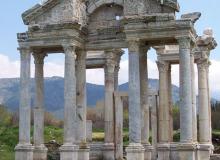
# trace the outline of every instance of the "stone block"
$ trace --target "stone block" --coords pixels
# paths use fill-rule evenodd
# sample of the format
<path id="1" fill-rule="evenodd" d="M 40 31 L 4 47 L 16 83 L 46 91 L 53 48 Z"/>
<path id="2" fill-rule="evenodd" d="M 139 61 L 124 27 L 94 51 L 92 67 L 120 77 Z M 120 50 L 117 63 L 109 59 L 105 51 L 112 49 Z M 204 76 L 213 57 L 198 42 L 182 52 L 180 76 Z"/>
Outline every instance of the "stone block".
<path id="1" fill-rule="evenodd" d="M 33 156 L 33 160 L 47 160 L 47 153 L 48 149 L 44 146 L 43 145 L 41 146 L 35 146 L 34 149 Z"/>
<path id="2" fill-rule="evenodd" d="M 213 149 L 213 145 L 209 144 L 198 144 L 197 151 L 197 160 L 209 160 Z"/>
<path id="3" fill-rule="evenodd" d="M 160 143 L 162 144 L 158 144 L 157 147 L 158 155 L 158 159 L 156 160 L 169 160 L 170 158 L 170 144 L 166 143 Z"/>
<path id="4" fill-rule="evenodd" d="M 170 160 L 196 160 L 196 148 L 197 148 L 196 144 L 188 143 L 177 143 L 175 144 L 171 144 L 170 147 L 171 152 L 170 156 Z"/>
<path id="5" fill-rule="evenodd" d="M 103 160 L 115 160 L 115 148 L 113 143 L 105 143 L 103 147 Z"/>
<path id="6" fill-rule="evenodd" d="M 18 144 L 15 148 L 15 160 L 33 160 L 33 153 L 34 147 L 31 145 L 30 144 L 26 145 L 22 145 Z"/>
<path id="7" fill-rule="evenodd" d="M 131 143 L 126 149 L 127 156 L 127 160 L 144 160 L 144 153 L 145 149 L 144 148 L 141 144 L 137 143 Z"/>
<path id="8" fill-rule="evenodd" d="M 150 144 L 146 144 L 142 146 L 145 148 L 144 156 L 144 160 L 152 160 L 152 154 L 153 148 Z"/>
<path id="9" fill-rule="evenodd" d="M 87 142 L 92 142 L 92 121 L 91 120 L 87 120 L 86 126 L 86 130 Z"/>
<path id="10" fill-rule="evenodd" d="M 60 150 L 60 160 L 77 160 L 78 158 L 78 153 L 79 147 L 75 145 L 65 145 L 61 146 L 59 150 Z"/>

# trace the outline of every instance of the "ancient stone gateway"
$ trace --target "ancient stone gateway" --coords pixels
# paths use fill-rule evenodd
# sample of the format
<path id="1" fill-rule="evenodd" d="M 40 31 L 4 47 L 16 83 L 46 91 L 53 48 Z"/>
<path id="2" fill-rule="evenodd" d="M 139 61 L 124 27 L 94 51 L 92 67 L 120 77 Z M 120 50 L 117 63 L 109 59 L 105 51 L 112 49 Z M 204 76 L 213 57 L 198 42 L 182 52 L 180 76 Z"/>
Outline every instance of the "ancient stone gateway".
<path id="1" fill-rule="evenodd" d="M 198 36 L 194 28 L 194 23 L 200 18 L 200 13 L 194 13 L 182 15 L 181 19 L 176 19 L 175 12 L 179 10 L 178 0 L 89 0 L 85 1 L 77 0 L 48 0 L 41 4 L 37 5 L 23 13 L 23 21 L 29 27 L 27 32 L 18 34 L 19 47 L 21 58 L 21 79 L 19 133 L 19 143 L 16 147 L 16 160 L 45 160 L 47 153 L 43 137 L 44 120 L 43 85 L 43 66 L 45 56 L 51 53 L 65 53 L 64 110 L 64 144 L 60 147 L 61 160 L 89 160 L 90 148 L 86 140 L 86 98 L 85 94 L 86 68 L 95 67 L 105 67 L 105 140 L 102 152 L 104 160 L 116 160 L 115 148 L 114 119 L 114 93 L 117 89 L 117 78 L 122 47 L 128 48 L 129 54 L 129 135 L 130 143 L 126 150 L 127 160 L 148 160 L 152 159 L 165 160 L 209 160 L 213 149 L 211 138 L 211 128 L 210 99 L 208 81 L 208 71 L 210 50 L 215 48 L 216 44 L 211 30 L 206 30 L 203 36 Z M 149 106 L 147 82 L 148 78 L 147 65 L 147 53 L 150 47 L 156 48 L 158 55 L 158 66 L 160 79 L 158 117 L 153 121 L 157 123 L 157 128 L 152 132 L 158 135 L 152 146 L 149 141 Z M 172 142 L 171 85 L 171 80 L 170 68 L 172 63 L 179 63 L 180 73 L 180 124 L 181 130 L 179 143 Z M 29 92 L 30 74 L 30 63 L 31 55 L 33 55 L 35 63 L 36 95 L 34 114 L 34 145 L 30 141 L 30 96 Z M 198 64 L 199 88 L 199 129 L 197 138 L 197 124 L 196 114 L 193 63 Z M 103 59 L 86 60 L 93 52 L 104 52 Z"/>

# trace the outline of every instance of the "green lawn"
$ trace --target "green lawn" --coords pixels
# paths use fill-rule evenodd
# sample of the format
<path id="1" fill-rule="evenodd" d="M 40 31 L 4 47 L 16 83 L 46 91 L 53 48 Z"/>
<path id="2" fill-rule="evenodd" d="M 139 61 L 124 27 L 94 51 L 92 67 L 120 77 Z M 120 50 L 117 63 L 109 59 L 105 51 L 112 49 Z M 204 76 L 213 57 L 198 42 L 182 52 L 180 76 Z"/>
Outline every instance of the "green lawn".
<path id="1" fill-rule="evenodd" d="M 18 128 L 16 127 L 1 127 L 0 125 L 0 160 L 14 160 L 14 148 L 18 142 Z M 46 143 L 52 140 L 55 140 L 57 143 L 62 144 L 63 142 L 63 129 L 55 127 L 50 126 L 46 126 L 48 127 L 45 127 L 44 136 L 45 134 L 45 141 Z M 94 130 L 93 133 L 92 138 L 93 136 L 93 141 L 104 141 L 104 130 L 102 130 L 98 129 L 100 130 Z M 124 129 L 123 139 L 124 141 L 124 145 L 127 145 L 128 143 L 129 138 L 128 137 L 128 129 Z M 216 130 L 213 130 L 213 136 L 215 136 L 220 137 L 220 131 Z M 179 139 L 179 132 L 175 132 L 174 137 L 174 141 L 178 141 Z M 33 129 L 31 129 L 31 138 L 33 134 Z M 31 140 L 33 141 L 32 137 Z"/>

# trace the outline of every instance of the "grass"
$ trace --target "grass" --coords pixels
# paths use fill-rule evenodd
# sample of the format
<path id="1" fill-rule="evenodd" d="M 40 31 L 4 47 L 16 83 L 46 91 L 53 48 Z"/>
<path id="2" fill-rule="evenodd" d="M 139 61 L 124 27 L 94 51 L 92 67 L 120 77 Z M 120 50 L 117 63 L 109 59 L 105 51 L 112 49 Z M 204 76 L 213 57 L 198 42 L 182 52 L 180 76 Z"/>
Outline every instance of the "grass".
<path id="1" fill-rule="evenodd" d="M 14 160 L 14 149 L 16 145 L 18 142 L 18 128 L 16 127 L 6 127 L 0 126 L 0 160 Z M 51 126 L 46 126 L 44 131 L 45 139 L 45 143 L 47 143 L 51 141 L 51 140 L 55 140 L 57 143 L 62 144 L 63 142 L 63 129 Z M 93 130 L 92 138 L 93 136 L 93 141 L 103 142 L 104 140 L 104 130 L 102 129 L 94 129 L 96 130 Z M 129 142 L 128 129 L 124 129 L 123 138 L 124 143 L 125 147 Z M 180 135 L 178 131 L 176 131 L 174 135 L 174 141 L 179 141 Z M 220 137 L 220 131 L 218 130 L 213 130 L 213 136 Z M 33 143 L 33 127 L 31 130 L 31 139 Z"/>

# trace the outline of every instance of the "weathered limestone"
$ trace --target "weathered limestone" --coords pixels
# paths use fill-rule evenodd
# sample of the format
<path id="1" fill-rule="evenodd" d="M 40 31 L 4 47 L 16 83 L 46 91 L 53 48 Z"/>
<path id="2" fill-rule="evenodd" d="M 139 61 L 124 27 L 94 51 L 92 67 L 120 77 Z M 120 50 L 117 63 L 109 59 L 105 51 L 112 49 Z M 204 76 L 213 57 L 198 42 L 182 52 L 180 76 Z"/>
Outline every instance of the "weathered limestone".
<path id="1" fill-rule="evenodd" d="M 130 143 L 126 150 L 128 160 L 145 160 L 151 158 L 151 147 L 148 142 L 149 136 L 149 106 L 147 98 L 148 93 L 147 86 L 147 66 L 146 47 L 143 51 L 143 45 L 149 47 L 162 45 L 163 59 L 158 59 L 158 65 L 160 73 L 160 98 L 158 114 L 155 107 L 153 121 L 157 127 L 153 128 L 152 132 L 156 134 L 153 138 L 154 153 L 152 158 L 155 158 L 158 150 L 158 160 L 195 160 L 196 124 L 196 118 L 194 80 L 193 57 L 190 58 L 191 47 L 190 43 L 197 37 L 194 27 L 195 22 L 199 19 L 201 13 L 191 13 L 183 15 L 177 20 L 174 13 L 180 9 L 177 0 L 162 1 L 144 0 L 131 1 L 113 0 L 82 1 L 78 0 L 51 0 L 35 6 L 23 13 L 23 21 L 28 27 L 28 31 L 18 35 L 19 46 L 42 50 L 47 53 L 60 53 L 65 51 L 64 112 L 64 145 L 60 148 L 61 154 L 61 160 L 89 160 L 89 150 L 86 140 L 86 111 L 85 68 L 105 68 L 105 143 L 95 146 L 95 152 L 98 153 L 100 159 L 109 160 L 119 159 L 123 156 L 122 143 L 122 115 L 122 105 L 119 97 L 114 99 L 114 91 L 118 89 L 118 74 L 121 48 L 129 48 L 129 133 Z M 30 63 L 29 56 L 24 54 L 21 66 L 29 66 L 21 69 L 21 83 L 20 130 L 19 144 L 16 148 L 16 160 L 32 159 L 33 155 L 30 143 L 30 96 L 28 92 Z M 171 65 L 180 63 L 180 85 L 181 143 L 171 143 L 173 134 L 172 109 Z M 199 73 L 207 79 L 200 84 L 205 84 L 206 108 L 200 106 L 200 114 L 201 126 L 208 126 L 209 140 L 211 136 L 211 126 L 210 97 L 208 83 L 208 71 Z M 211 30 L 207 30 L 202 37 L 197 38 L 198 52 L 205 53 L 211 49 L 214 43 Z M 35 128 L 40 128 L 35 133 L 35 145 L 42 145 L 43 109 L 35 109 Z M 210 154 L 210 145 L 206 142 L 198 145 L 198 152 L 200 160 L 210 159 L 204 156 Z M 39 101 L 36 107 L 43 106 L 42 97 L 42 64 L 37 70 L 39 74 L 38 89 L 37 93 Z M 104 52 L 98 59 L 94 55 L 85 63 L 85 52 L 92 52 Z M 175 56 L 171 48 L 177 48 L 179 42 L 179 52 Z M 75 61 L 77 51 L 77 66 Z M 114 101 L 120 104 L 114 106 Z M 158 100 L 154 97 L 154 104 Z M 203 96 L 204 89 L 200 94 Z M 170 61 L 170 57 L 175 58 Z M 207 134 L 202 140 L 207 138 Z M 158 119 L 154 118 L 158 115 Z"/>
<path id="2" fill-rule="evenodd" d="M 194 54 L 191 53 L 191 74 L 192 78 L 191 76 L 192 90 L 192 123 L 193 129 L 192 127 L 193 135 L 193 142 L 197 143 L 197 114 L 196 99 L 197 99 L 196 95 L 195 80 L 195 76 L 194 61 L 195 61 Z"/>
<path id="3" fill-rule="evenodd" d="M 77 160 L 78 158 L 78 152 L 79 148 L 78 146 L 74 144 L 75 140 L 76 118 L 76 84 L 75 69 L 75 65 L 76 51 L 75 53 L 76 47 L 72 44 L 64 44 L 63 46 L 65 54 L 65 65 L 64 86 L 64 118 L 65 116 L 64 123 L 64 142 L 63 146 L 60 147 L 60 152 L 61 160 Z"/>
<path id="4" fill-rule="evenodd" d="M 206 29 L 203 35 L 198 37 L 197 40 L 197 47 L 195 50 L 195 54 L 198 58 L 197 62 L 198 72 L 198 85 L 199 89 L 198 102 L 199 125 L 199 142 L 198 151 L 197 155 L 200 160 L 210 159 L 210 155 L 212 154 L 214 148 L 212 144 L 212 138 L 211 117 L 211 105 L 209 86 L 209 66 L 210 64 L 209 59 L 210 51 L 215 48 L 217 44 L 213 37 L 213 33 L 211 29 Z"/>
<path id="5" fill-rule="evenodd" d="M 122 98 L 118 92 L 114 92 L 115 111 L 115 159 L 118 160 L 123 160 L 123 103 Z"/>
<path id="6" fill-rule="evenodd" d="M 168 79 L 169 73 L 169 68 L 170 66 L 168 62 L 162 61 L 157 61 L 158 68 L 159 72 L 159 108 L 158 115 L 159 113 L 158 120 L 159 128 L 158 126 L 159 132 L 158 153 L 158 159 L 161 160 L 165 159 L 169 159 L 170 153 L 169 143 L 170 141 L 170 110 L 169 95 L 170 97 L 169 90 L 169 77 Z"/>
<path id="7" fill-rule="evenodd" d="M 139 59 L 140 43 L 137 41 L 129 41 L 129 139 L 130 143 L 128 147 L 126 148 L 127 156 L 127 160 L 144 160 L 144 148 L 141 144 L 141 114 L 140 93 L 140 78 L 139 63 Z"/>
<path id="8" fill-rule="evenodd" d="M 15 159 L 18 160 L 32 160 L 33 158 L 33 146 L 31 145 L 30 138 L 31 115 L 31 106 L 30 87 L 30 68 L 31 50 L 28 48 L 20 48 L 20 57 L 21 61 L 20 68 L 20 97 L 19 116 L 19 142 L 17 146 L 15 148 Z"/>
<path id="9" fill-rule="evenodd" d="M 78 144 L 79 145 L 78 160 L 89 160 L 89 147 L 86 140 L 86 115 L 87 111 L 86 94 L 86 51 L 82 50 L 79 50 L 77 54 L 76 73 L 76 79 L 77 77 L 76 84 L 76 102 L 77 108 L 76 123 L 77 129 L 75 130 L 76 132 L 76 140 L 75 138 L 76 144 Z"/>
<path id="10" fill-rule="evenodd" d="M 178 39 L 179 45 L 179 56 L 180 86 L 180 131 L 181 129 L 180 136 L 180 143 L 177 148 L 179 152 L 179 158 L 180 160 L 184 160 L 187 158 L 186 157 L 191 160 L 195 160 L 195 145 L 191 142 L 193 142 L 193 133 L 192 128 L 193 130 L 192 121 L 192 89 L 191 68 L 191 60 L 190 56 L 191 50 L 191 39 L 187 37 L 181 37 Z"/>
<path id="11" fill-rule="evenodd" d="M 152 144 L 153 149 L 152 154 L 152 160 L 156 160 L 157 158 L 157 151 L 158 135 L 158 93 L 156 94 L 151 96 L 150 101 L 150 109 L 151 117 L 150 115 L 151 119 L 151 128 Z"/>
<path id="12" fill-rule="evenodd" d="M 35 98 L 34 117 L 34 160 L 46 160 L 47 158 L 47 149 L 44 144 L 44 69 L 43 71 L 44 63 L 44 59 L 46 55 L 46 54 L 39 52 L 35 51 L 33 55 L 34 56 L 35 70 Z"/>
<path id="13" fill-rule="evenodd" d="M 114 158 L 114 112 L 113 95 L 115 86 L 114 84 L 115 76 L 114 74 L 116 63 L 114 59 L 114 51 L 112 50 L 106 50 L 105 53 L 107 58 L 106 60 L 106 64 L 104 69 L 105 73 L 105 110 L 104 108 L 105 116 L 105 142 L 103 150 L 104 150 L 104 160 L 113 160 Z"/>
<path id="14" fill-rule="evenodd" d="M 150 120 L 149 116 L 149 112 L 148 95 L 148 76 L 147 57 L 147 52 L 149 48 L 149 47 L 143 45 L 140 49 L 139 63 L 140 71 L 140 90 L 141 108 L 141 142 L 145 149 L 145 153 L 144 158 L 146 160 L 151 160 L 151 156 L 152 148 L 151 144 L 149 142 L 149 120 Z"/>
<path id="15" fill-rule="evenodd" d="M 92 142 L 92 125 L 93 125 L 91 120 L 87 120 L 86 130 L 87 138 L 87 142 Z"/>

